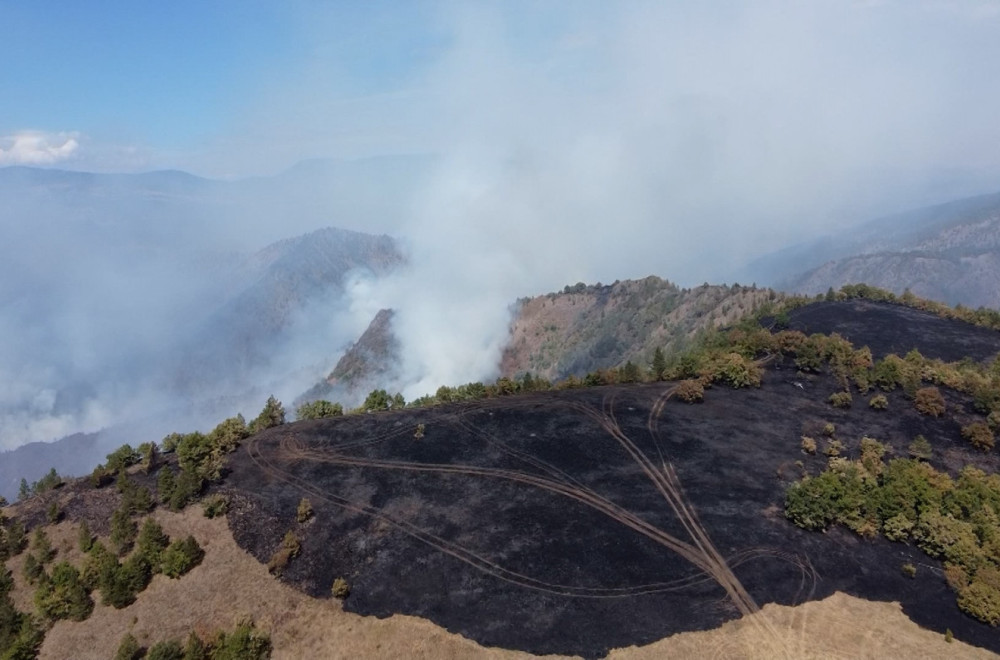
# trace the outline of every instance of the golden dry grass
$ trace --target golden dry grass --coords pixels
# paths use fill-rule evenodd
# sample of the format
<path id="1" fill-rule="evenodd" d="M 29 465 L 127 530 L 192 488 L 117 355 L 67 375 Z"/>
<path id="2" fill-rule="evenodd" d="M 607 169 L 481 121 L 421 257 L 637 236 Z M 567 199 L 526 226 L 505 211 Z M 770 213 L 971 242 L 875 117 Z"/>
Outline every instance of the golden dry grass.
<path id="1" fill-rule="evenodd" d="M 47 635 L 39 656 L 47 660 L 112 658 L 122 635 L 131 631 L 145 646 L 167 638 L 184 639 L 192 629 L 205 637 L 247 615 L 272 635 L 275 659 L 310 658 L 532 658 L 520 652 L 486 648 L 419 618 L 398 615 L 382 620 L 344 612 L 337 600 L 311 598 L 274 579 L 265 568 L 236 545 L 224 519 L 206 520 L 197 506 L 179 514 L 157 511 L 155 517 L 173 538 L 192 533 L 207 552 L 204 562 L 178 581 L 158 575 L 132 606 L 119 611 L 99 604 L 90 618 L 82 622 L 57 622 Z M 918 627 L 903 614 L 898 604 L 871 602 L 838 593 L 824 600 L 795 607 L 767 605 L 759 613 L 729 623 L 716 630 L 678 634 L 647 646 L 614 650 L 609 657 L 618 660 L 636 660 L 681 657 L 716 658 L 874 658 L 996 658 L 994 654 L 958 642 L 946 643 L 942 635 Z M 61 523 L 48 529 L 59 558 L 79 563 L 75 523 Z M 31 607 L 30 594 L 19 575 L 15 597 L 23 607 Z M 7 563 L 17 574 L 24 555 Z"/>

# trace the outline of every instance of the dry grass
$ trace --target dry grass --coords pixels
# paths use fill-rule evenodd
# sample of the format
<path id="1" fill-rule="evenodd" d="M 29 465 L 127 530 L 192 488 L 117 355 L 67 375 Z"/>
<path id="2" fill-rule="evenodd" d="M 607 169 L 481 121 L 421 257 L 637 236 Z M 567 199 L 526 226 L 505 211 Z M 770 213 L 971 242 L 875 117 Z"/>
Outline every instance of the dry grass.
<path id="1" fill-rule="evenodd" d="M 273 636 L 273 658 L 524 658 L 532 656 L 518 652 L 486 648 L 419 618 L 398 615 L 383 620 L 346 613 L 336 599 L 315 600 L 274 579 L 263 566 L 237 546 L 224 519 L 206 520 L 197 506 L 179 514 L 158 511 L 153 515 L 173 538 L 193 534 L 206 551 L 204 562 L 178 581 L 158 575 L 132 606 L 119 611 L 98 604 L 92 616 L 84 622 L 58 622 L 48 633 L 40 654 L 41 659 L 104 659 L 113 656 L 121 636 L 131 631 L 145 646 L 167 638 L 184 639 L 192 629 L 205 637 L 247 615 Z M 678 634 L 647 646 L 614 650 L 609 657 L 618 660 L 635 660 L 671 657 L 772 658 L 781 655 L 796 658 L 995 658 L 991 653 L 958 642 L 946 643 L 942 635 L 919 628 L 903 614 L 898 604 L 870 602 L 838 593 L 824 600 L 792 608 L 767 604 L 759 613 L 724 625 L 718 630 Z M 81 558 L 76 545 L 77 525 L 65 522 L 48 528 L 59 558 L 78 563 Z M 19 575 L 15 597 L 22 607 L 30 607 L 30 594 Z M 7 563 L 17 574 L 23 559 L 18 558 Z"/>
<path id="2" fill-rule="evenodd" d="M 632 647 L 613 651 L 608 657 L 615 660 L 647 660 L 680 657 L 769 660 L 781 656 L 802 660 L 835 658 L 868 659 L 905 658 L 909 660 L 947 658 L 954 660 L 996 658 L 996 654 L 956 641 L 946 642 L 943 635 L 919 627 L 904 614 L 898 603 L 872 602 L 838 592 L 822 601 L 810 602 L 795 608 L 768 604 L 756 615 L 730 622 L 715 630 L 679 634 L 641 648 Z M 765 635 L 762 627 L 754 624 L 754 618 L 765 619 L 778 634 L 778 639 Z"/>

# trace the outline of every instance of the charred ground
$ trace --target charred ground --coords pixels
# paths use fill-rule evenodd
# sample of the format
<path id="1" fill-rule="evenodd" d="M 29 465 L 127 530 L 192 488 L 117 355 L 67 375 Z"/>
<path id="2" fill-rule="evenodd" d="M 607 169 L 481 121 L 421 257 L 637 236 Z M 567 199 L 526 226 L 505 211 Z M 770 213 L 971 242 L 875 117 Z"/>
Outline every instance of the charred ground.
<path id="1" fill-rule="evenodd" d="M 479 402 L 290 424 L 257 435 L 233 458 L 226 486 L 235 496 L 229 519 L 238 543 L 266 562 L 290 529 L 302 540 L 302 551 L 282 576 L 314 596 L 328 597 L 334 577 L 345 577 L 353 587 L 344 608 L 380 617 L 400 612 L 424 617 L 483 644 L 543 653 L 573 653 L 596 658 L 611 648 L 650 642 L 680 631 L 712 628 L 741 614 L 717 582 L 675 552 L 573 494 L 588 491 L 674 537 L 691 540 L 677 516 L 608 425 L 608 419 L 656 465 L 671 465 L 697 519 L 755 602 L 794 604 L 840 591 L 870 599 L 898 601 L 918 624 L 1000 652 L 996 631 L 961 614 L 936 562 L 909 545 L 861 538 L 839 527 L 821 535 L 796 528 L 783 517 L 784 491 L 790 482 L 823 469 L 827 458 L 801 453 L 800 436 L 819 435 L 826 422 L 835 424 L 848 456 L 855 456 L 863 434 L 880 439 L 901 456 L 918 432 L 934 446 L 933 464 L 954 472 L 970 462 L 995 472 L 997 455 L 976 453 L 960 437 L 960 426 L 973 416 L 968 399 L 948 391 L 949 414 L 939 419 L 920 416 L 900 391 L 888 394 L 889 410 L 879 412 L 860 404 L 846 410 L 831 408 L 826 398 L 839 387 L 831 376 L 799 374 L 790 362 L 770 362 L 759 390 L 709 389 L 701 406 L 661 400 L 670 383 L 555 391 Z M 790 314 L 791 325 L 812 332 L 838 332 L 878 354 L 916 348 L 928 357 L 983 359 L 1000 351 L 1000 334 L 895 305 L 850 301 L 805 307 Z M 309 498 L 317 515 L 303 524 L 295 520 L 300 498 Z M 919 567 L 915 580 L 899 570 L 906 561 Z M 414 437 L 418 424 L 424 424 L 424 438 Z"/>

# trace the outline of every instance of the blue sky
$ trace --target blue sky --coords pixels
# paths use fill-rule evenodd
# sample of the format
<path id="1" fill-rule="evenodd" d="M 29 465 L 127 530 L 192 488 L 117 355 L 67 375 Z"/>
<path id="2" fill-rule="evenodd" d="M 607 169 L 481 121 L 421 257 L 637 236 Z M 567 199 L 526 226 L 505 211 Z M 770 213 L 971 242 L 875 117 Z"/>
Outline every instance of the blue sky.
<path id="1" fill-rule="evenodd" d="M 0 136 L 29 131 L 77 137 L 81 152 L 90 149 L 101 158 L 91 163 L 105 168 L 181 163 L 246 125 L 274 91 L 297 85 L 317 65 L 325 67 L 324 93 L 344 98 L 383 93 L 399 87 L 438 45 L 438 38 L 426 23 L 426 10 L 416 3 L 332 3 L 239 1 L 150 3 L 144 2 L 16 2 L 4 0 L 0 5 L 0 23 L 5 37 L 0 41 Z M 138 150 L 129 159 L 126 149 Z"/>
<path id="2" fill-rule="evenodd" d="M 732 0 L 717 3 L 619 2 L 281 2 L 73 2 L 0 0 L 0 164 L 20 163 L 112 171 L 175 167 L 210 176 L 233 177 L 277 172 L 307 157 L 353 158 L 390 153 L 429 152 L 474 155 L 488 170 L 530 150 L 544 161 L 603 141 L 627 152 L 632 162 L 673 172 L 680 166 L 743 197 L 755 188 L 789 180 L 800 186 L 824 180 L 832 198 L 879 171 L 888 186 L 938 185 L 948 177 L 966 180 L 971 191 L 1000 172 L 998 113 L 1000 109 L 1000 24 L 996 0 L 941 2 L 795 2 Z M 787 213 L 803 200 L 777 200 Z M 674 155 L 670 163 L 654 156 L 655 149 Z"/>

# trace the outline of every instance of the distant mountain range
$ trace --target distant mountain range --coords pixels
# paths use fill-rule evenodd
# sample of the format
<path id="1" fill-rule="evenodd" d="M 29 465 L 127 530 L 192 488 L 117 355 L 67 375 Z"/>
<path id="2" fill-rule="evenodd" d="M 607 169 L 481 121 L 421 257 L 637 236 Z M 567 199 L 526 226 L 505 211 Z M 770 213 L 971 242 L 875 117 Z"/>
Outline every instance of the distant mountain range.
<path id="1" fill-rule="evenodd" d="M 862 282 L 899 293 L 909 289 L 918 296 L 975 307 L 1000 307 L 1000 193 L 959 200 L 877 219 L 837 235 L 788 248 L 757 260 L 747 269 L 748 277 L 786 291 L 813 294 L 850 283 Z"/>

